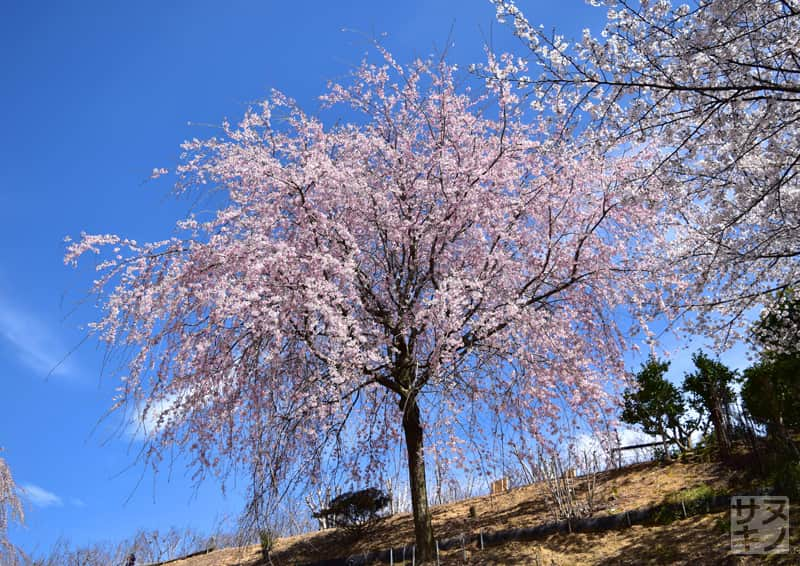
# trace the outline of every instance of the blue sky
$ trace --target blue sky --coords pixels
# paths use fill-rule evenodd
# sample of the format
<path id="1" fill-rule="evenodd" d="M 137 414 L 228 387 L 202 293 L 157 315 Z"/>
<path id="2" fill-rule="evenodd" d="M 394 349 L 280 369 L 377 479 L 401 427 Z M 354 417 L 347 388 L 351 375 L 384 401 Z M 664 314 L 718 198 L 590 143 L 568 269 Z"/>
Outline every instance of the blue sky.
<path id="1" fill-rule="evenodd" d="M 112 365 L 103 373 L 103 351 L 93 340 L 83 341 L 82 325 L 92 319 L 91 305 L 84 301 L 93 270 L 67 268 L 62 263 L 64 235 L 113 232 L 142 241 L 164 237 L 192 203 L 172 197 L 169 181 L 148 181 L 152 168 L 176 165 L 183 139 L 210 136 L 224 117 L 239 118 L 249 104 L 265 97 L 271 88 L 281 89 L 313 113 L 327 81 L 343 77 L 368 49 L 368 36 L 387 32 L 385 43 L 401 62 L 442 49 L 451 33 L 450 61 L 463 65 L 483 61 L 483 42 L 490 40 L 498 51 L 515 45 L 508 30 L 494 23 L 494 8 L 485 0 L 377 2 L 373 1 L 265 1 L 3 2 L 0 20 L 0 66 L 3 70 L 0 109 L 2 128 L 0 159 L 0 445 L 18 483 L 27 487 L 27 527 L 12 529 L 11 538 L 28 552 L 43 552 L 61 535 L 78 544 L 130 536 L 138 528 L 194 527 L 205 531 L 221 516 L 239 511 L 241 491 L 234 485 L 225 499 L 211 480 L 195 491 L 179 460 L 156 477 L 135 463 L 139 443 L 124 433 L 119 417 L 101 420 L 110 405 L 117 375 Z M 531 18 L 576 38 L 584 26 L 598 31 L 605 13 L 576 0 L 555 3 L 519 2 Z M 673 371 L 680 375 L 683 367 L 676 362 Z M 741 351 L 730 361 L 741 362 Z"/>

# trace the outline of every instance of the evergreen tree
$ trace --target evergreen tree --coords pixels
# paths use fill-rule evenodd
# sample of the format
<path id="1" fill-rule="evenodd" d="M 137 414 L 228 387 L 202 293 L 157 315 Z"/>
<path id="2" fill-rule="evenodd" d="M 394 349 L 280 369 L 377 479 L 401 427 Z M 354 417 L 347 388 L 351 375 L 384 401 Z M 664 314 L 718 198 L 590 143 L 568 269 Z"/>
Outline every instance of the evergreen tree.
<path id="1" fill-rule="evenodd" d="M 635 376 L 636 387 L 627 389 L 624 393 L 624 408 L 621 419 L 626 423 L 641 426 L 645 433 L 652 435 L 659 435 L 665 442 L 670 441 L 675 443 L 682 452 L 688 450 L 690 434 L 697 423 L 687 418 L 685 400 L 680 390 L 664 377 L 669 367 L 669 362 L 659 360 L 652 356 Z"/>
<path id="2" fill-rule="evenodd" d="M 800 431 L 800 301 L 790 289 L 777 295 L 773 304 L 763 312 L 760 318 L 753 326 L 751 334 L 753 342 L 759 350 L 759 361 L 744 371 L 741 392 L 744 408 L 756 422 L 765 425 L 769 436 L 777 440 L 795 456 L 799 454 L 792 438 L 792 431 Z"/>
<path id="3" fill-rule="evenodd" d="M 703 351 L 698 351 L 691 357 L 697 370 L 685 375 L 683 389 L 688 394 L 693 407 L 701 417 L 707 415 L 713 424 L 715 436 L 719 450 L 722 456 L 726 456 L 730 453 L 731 443 L 730 435 L 731 421 L 729 408 L 736 396 L 730 385 L 736 380 L 736 372 L 732 370 L 717 360 L 710 359 Z"/>

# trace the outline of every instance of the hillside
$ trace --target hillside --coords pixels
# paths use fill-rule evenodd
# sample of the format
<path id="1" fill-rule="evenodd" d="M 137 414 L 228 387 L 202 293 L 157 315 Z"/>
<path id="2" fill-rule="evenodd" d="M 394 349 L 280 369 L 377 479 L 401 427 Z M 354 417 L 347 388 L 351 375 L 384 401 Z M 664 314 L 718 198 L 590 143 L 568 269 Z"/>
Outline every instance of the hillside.
<path id="1" fill-rule="evenodd" d="M 722 509 L 685 518 L 677 517 L 666 525 L 652 520 L 626 528 L 601 532 L 552 534 L 528 541 L 516 541 L 479 548 L 478 544 L 471 543 L 440 553 L 443 564 L 474 564 L 661 564 L 672 563 L 721 564 L 760 563 L 756 557 L 744 558 L 729 555 L 729 509 Z M 598 476 L 595 494 L 598 509 L 594 516 L 609 516 L 659 504 L 667 500 L 690 499 L 696 493 L 751 493 L 743 473 L 738 473 L 714 463 L 695 461 L 678 461 L 665 464 L 655 463 L 636 464 L 619 470 L 604 472 Z M 548 508 L 545 485 L 535 484 L 494 496 L 483 496 L 433 508 L 434 529 L 439 539 L 541 525 L 554 520 Z M 273 565 L 302 564 L 409 545 L 406 563 L 410 564 L 410 546 L 413 540 L 413 529 L 410 513 L 383 518 L 361 541 L 348 540 L 345 534 L 336 529 L 311 533 L 278 540 L 271 556 Z M 236 549 L 221 549 L 208 554 L 169 562 L 169 566 L 255 566 L 262 564 L 258 545 Z M 800 560 L 796 554 L 772 556 L 769 564 L 794 564 Z M 797 513 L 793 512 L 791 540 L 794 549 L 799 541 L 796 532 Z M 402 555 L 394 554 L 394 564 L 402 564 Z M 475 517 L 470 517 L 470 506 L 475 508 Z M 581 479 L 577 478 L 577 488 L 581 489 Z"/>

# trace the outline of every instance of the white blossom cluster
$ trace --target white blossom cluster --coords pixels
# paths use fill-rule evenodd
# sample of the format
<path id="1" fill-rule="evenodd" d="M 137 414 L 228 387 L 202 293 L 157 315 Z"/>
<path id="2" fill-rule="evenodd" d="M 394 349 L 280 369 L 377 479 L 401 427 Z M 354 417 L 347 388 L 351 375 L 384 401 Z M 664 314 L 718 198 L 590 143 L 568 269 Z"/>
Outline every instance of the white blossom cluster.
<path id="1" fill-rule="evenodd" d="M 779 355 L 800 356 L 800 302 L 795 290 L 791 289 L 778 294 L 776 298 L 762 310 L 759 321 L 753 326 L 752 342 L 768 356 Z"/>
<path id="2" fill-rule="evenodd" d="M 17 551 L 7 538 L 7 533 L 10 521 L 22 522 L 24 516 L 22 506 L 17 493 L 17 487 L 14 481 L 9 468 L 5 460 L 0 457 L 0 563 L 5 564 L 13 564 L 16 558 Z"/>
<path id="3" fill-rule="evenodd" d="M 601 143 L 612 153 L 644 143 L 659 149 L 651 161 L 642 164 L 641 178 L 660 183 L 672 196 L 672 243 L 666 251 L 672 265 L 693 285 L 695 293 L 669 298 L 673 306 L 697 313 L 700 328 L 712 333 L 724 326 L 729 330 L 746 321 L 746 311 L 765 302 L 773 291 L 795 286 L 800 282 L 800 8 L 799 0 L 699 0 L 677 6 L 667 1 L 592 1 L 607 8 L 607 24 L 598 36 L 586 29 L 580 41 L 568 46 L 564 38 L 532 24 L 513 0 L 493 0 L 499 20 L 508 22 L 522 41 L 530 63 L 538 66 L 542 74 L 534 79 L 494 75 L 497 80 L 516 81 L 528 87 L 541 105 L 569 122 L 563 131 L 576 132 L 589 143 Z M 482 68 L 492 78 L 492 68 Z"/>

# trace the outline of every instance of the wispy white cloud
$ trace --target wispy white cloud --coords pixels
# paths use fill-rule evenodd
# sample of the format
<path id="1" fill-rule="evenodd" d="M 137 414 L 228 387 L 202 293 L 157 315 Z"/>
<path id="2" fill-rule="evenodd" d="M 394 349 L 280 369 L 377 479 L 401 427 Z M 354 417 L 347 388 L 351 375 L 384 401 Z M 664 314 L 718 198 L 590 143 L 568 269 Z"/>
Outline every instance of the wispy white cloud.
<path id="1" fill-rule="evenodd" d="M 37 485 L 28 483 L 21 485 L 20 490 L 23 497 L 35 506 L 43 508 L 57 506 L 63 506 L 63 501 L 61 497 Z"/>
<path id="2" fill-rule="evenodd" d="M 14 305 L 0 296 L 0 343 L 4 342 L 14 350 L 19 361 L 31 369 L 42 375 L 70 376 L 76 374 L 76 368 L 70 359 L 63 360 L 69 350 L 53 329 L 52 325 L 47 324 L 34 314 Z"/>
<path id="3" fill-rule="evenodd" d="M 164 426 L 166 426 L 172 417 L 170 410 L 175 408 L 179 401 L 179 397 L 176 394 L 153 404 L 145 412 L 145 404 L 139 405 L 132 416 L 125 429 L 126 435 L 133 440 L 142 441 L 148 440 L 157 435 Z"/>
<path id="4" fill-rule="evenodd" d="M 131 439 L 141 441 L 151 439 L 159 434 L 162 429 L 175 425 L 175 419 L 180 419 L 184 409 L 182 405 L 186 399 L 192 398 L 195 393 L 193 386 L 189 386 L 180 393 L 171 393 L 158 400 L 151 402 L 148 407 L 144 402 L 137 405 L 131 414 L 127 414 L 129 421 L 126 426 L 125 433 Z M 202 398 L 204 403 L 211 403 L 213 399 L 213 393 L 207 393 Z M 216 390 L 221 391 L 221 384 Z M 233 370 L 228 374 L 233 376 Z"/>
<path id="5" fill-rule="evenodd" d="M 82 508 L 86 506 L 86 503 L 81 499 L 76 497 L 72 497 L 68 500 L 70 505 L 77 507 Z"/>

